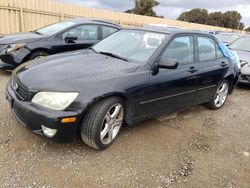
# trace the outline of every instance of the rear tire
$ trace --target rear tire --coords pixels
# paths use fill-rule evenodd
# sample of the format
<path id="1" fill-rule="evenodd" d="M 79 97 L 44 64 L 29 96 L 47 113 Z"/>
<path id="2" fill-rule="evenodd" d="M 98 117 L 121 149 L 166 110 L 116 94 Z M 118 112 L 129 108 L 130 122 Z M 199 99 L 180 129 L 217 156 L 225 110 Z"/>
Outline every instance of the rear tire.
<path id="1" fill-rule="evenodd" d="M 32 53 L 30 57 L 29 56 L 29 60 L 41 59 L 40 58 L 50 55 L 49 54 L 49 53 L 42 51 L 38 51 L 33 53 Z"/>
<path id="2" fill-rule="evenodd" d="M 216 110 L 220 109 L 225 103 L 227 99 L 229 92 L 229 82 L 226 80 L 225 80 L 221 82 L 217 88 L 213 98 L 211 101 L 206 104 L 206 105 L 209 109 Z"/>
<path id="3" fill-rule="evenodd" d="M 84 118 L 82 122 L 81 129 L 81 135 L 83 142 L 89 146 L 98 150 L 103 150 L 110 146 L 118 136 L 122 126 L 124 119 L 124 103 L 122 99 L 118 97 L 111 97 L 102 100 L 96 103 L 89 109 Z"/>

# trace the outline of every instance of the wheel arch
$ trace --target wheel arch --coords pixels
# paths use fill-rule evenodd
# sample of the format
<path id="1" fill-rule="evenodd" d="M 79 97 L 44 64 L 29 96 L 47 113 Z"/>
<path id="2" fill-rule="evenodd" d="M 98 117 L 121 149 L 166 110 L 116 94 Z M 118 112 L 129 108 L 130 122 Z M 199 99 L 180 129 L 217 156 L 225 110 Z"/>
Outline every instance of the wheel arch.
<path id="1" fill-rule="evenodd" d="M 227 76 L 223 79 L 229 82 L 229 93 L 230 95 L 233 91 L 237 82 L 237 77 L 236 79 L 234 75 L 229 75 Z"/>
<path id="2" fill-rule="evenodd" d="M 127 112 L 129 112 L 130 106 L 128 97 L 125 93 L 119 92 L 113 92 L 111 93 L 103 94 L 103 95 L 93 98 L 88 104 L 85 108 L 81 115 L 80 120 L 80 122 L 82 122 L 84 117 L 85 117 L 86 112 L 95 104 L 100 101 L 106 99 L 110 97 L 117 97 L 121 98 L 124 102 L 125 108 L 125 116 L 124 120 L 127 125 L 128 120 L 130 117 Z M 81 126 L 78 126 L 77 134 L 81 133 L 80 132 Z"/>
<path id="3" fill-rule="evenodd" d="M 22 63 L 26 62 L 27 61 L 28 61 L 32 54 L 33 54 L 40 51 L 43 52 L 45 52 L 49 54 L 50 56 L 52 54 L 50 50 L 46 48 L 38 48 L 31 50 L 29 54 L 24 57 Z"/>
<path id="4" fill-rule="evenodd" d="M 88 111 L 91 106 L 96 103 L 107 98 L 112 97 L 117 97 L 121 98 L 124 102 L 124 103 L 126 110 L 128 106 L 127 102 L 128 104 L 128 97 L 125 93 L 119 92 L 114 92 L 110 93 L 104 94 L 100 96 L 94 98 L 90 101 L 85 109 L 85 111 Z"/>

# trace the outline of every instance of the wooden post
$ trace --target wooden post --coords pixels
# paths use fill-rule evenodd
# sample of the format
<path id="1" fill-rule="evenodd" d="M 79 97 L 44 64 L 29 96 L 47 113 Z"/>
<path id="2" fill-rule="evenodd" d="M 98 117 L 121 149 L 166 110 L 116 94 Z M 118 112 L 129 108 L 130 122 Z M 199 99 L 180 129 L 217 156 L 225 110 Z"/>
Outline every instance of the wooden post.
<path id="1" fill-rule="evenodd" d="M 24 22 L 23 11 L 22 0 L 18 1 L 20 2 L 19 6 L 20 4 L 20 32 L 23 32 L 24 30 Z"/>
<path id="2" fill-rule="evenodd" d="M 61 16 L 61 21 L 64 21 L 64 13 L 62 11 Z"/>

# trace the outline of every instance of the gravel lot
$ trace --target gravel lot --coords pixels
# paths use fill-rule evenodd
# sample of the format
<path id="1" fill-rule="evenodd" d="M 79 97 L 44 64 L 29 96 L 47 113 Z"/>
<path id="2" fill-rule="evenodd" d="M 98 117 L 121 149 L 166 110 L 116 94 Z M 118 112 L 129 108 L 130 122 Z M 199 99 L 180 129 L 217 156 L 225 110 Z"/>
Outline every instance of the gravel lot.
<path id="1" fill-rule="evenodd" d="M 33 134 L 18 124 L 12 116 L 4 96 L 5 86 L 11 74 L 0 71 L 0 187 L 120 187 L 229 187 L 250 187 L 250 181 L 250 96 L 250 87 L 238 87 L 235 93 L 228 100 L 224 108 L 218 111 L 211 111 L 202 106 L 197 106 L 173 115 L 145 121 L 131 128 L 125 127 L 117 140 L 110 148 L 101 152 L 95 151 L 82 144 L 81 139 L 69 144 L 60 144 L 52 143 Z"/>

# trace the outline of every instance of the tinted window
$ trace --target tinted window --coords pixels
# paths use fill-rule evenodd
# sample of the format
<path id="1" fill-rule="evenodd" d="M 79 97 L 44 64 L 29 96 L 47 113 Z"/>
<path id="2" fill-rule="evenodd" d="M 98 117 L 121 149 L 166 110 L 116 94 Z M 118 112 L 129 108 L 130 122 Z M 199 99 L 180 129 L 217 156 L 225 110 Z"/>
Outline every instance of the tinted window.
<path id="1" fill-rule="evenodd" d="M 57 33 L 75 24 L 74 22 L 66 21 L 64 22 L 60 22 L 46 26 L 42 28 L 36 30 L 36 32 L 37 32 L 43 35 L 52 35 Z"/>
<path id="2" fill-rule="evenodd" d="M 199 61 L 205 61 L 212 60 L 216 59 L 215 44 L 214 40 L 210 38 L 206 37 L 197 37 L 198 43 L 198 57 Z"/>
<path id="3" fill-rule="evenodd" d="M 103 36 L 103 38 L 105 38 L 118 30 L 118 29 L 111 27 L 106 26 L 102 26 Z"/>
<path id="4" fill-rule="evenodd" d="M 194 48 L 193 37 L 191 36 L 182 36 L 174 39 L 170 44 L 165 51 L 162 56 L 162 58 L 166 58 L 175 59 L 181 64 L 185 64 L 192 63 L 194 59 Z"/>
<path id="5" fill-rule="evenodd" d="M 64 33 L 63 34 L 63 38 L 64 40 L 66 36 L 70 36 L 69 35 L 78 37 L 78 40 L 97 40 L 98 38 L 98 26 L 96 25 L 81 25 L 83 26 L 78 26 L 69 30 Z"/>
<path id="6" fill-rule="evenodd" d="M 165 39 L 167 36 L 166 34 L 144 31 L 129 29 L 119 31 L 109 36 L 97 44 L 92 48 L 98 52 L 106 52 L 114 54 L 124 58 L 133 60 L 139 63 L 141 63 L 140 62 L 144 64 L 155 52 L 159 47 Z"/>

